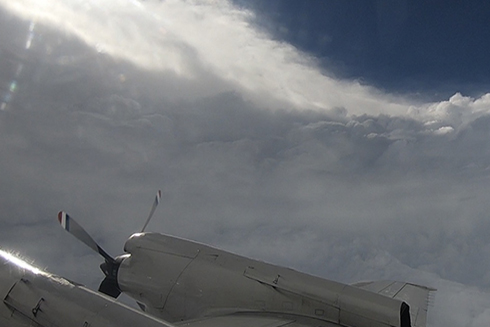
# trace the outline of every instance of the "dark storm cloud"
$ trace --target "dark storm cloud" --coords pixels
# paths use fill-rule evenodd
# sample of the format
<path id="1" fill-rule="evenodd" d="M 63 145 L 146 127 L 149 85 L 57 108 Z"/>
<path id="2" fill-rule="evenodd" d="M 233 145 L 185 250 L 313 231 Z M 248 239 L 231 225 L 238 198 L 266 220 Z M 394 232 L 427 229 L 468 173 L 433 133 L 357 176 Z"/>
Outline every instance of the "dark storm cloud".
<path id="1" fill-rule="evenodd" d="M 94 286 L 99 282 L 98 258 L 57 226 L 56 213 L 66 209 L 113 255 L 121 253 L 124 241 L 132 233 L 141 229 L 156 189 L 163 188 L 162 204 L 147 230 L 166 232 L 346 282 L 368 279 L 403 279 L 439 288 L 441 298 L 433 309 L 434 326 L 453 325 L 456 316 L 474 326 L 484 325 L 489 284 L 488 263 L 490 258 L 487 185 L 490 163 L 488 141 L 490 96 L 473 99 L 457 94 L 444 102 L 423 105 L 399 103 L 378 91 L 321 77 L 307 59 L 304 66 L 285 60 L 276 67 L 294 72 L 280 90 L 274 80 L 264 82 L 254 73 L 257 66 L 275 72 L 269 60 L 227 67 L 241 68 L 242 82 L 221 74 L 225 69 L 204 54 L 207 47 L 189 39 L 184 43 L 185 53 L 197 58 L 185 74 L 173 70 L 149 69 L 140 63 L 101 52 L 91 43 L 38 23 L 30 50 L 20 41 L 13 54 L 20 54 L 7 65 L 24 65 L 16 91 L 6 110 L 0 111 L 0 194 L 2 247 L 17 250 L 51 271 Z M 9 29 L 28 32 L 30 23 L 8 16 Z M 264 49 L 262 39 L 248 47 L 252 54 L 256 45 L 258 54 L 285 51 L 283 47 Z M 347 92 L 335 100 L 325 100 L 328 93 Z M 12 72 L 0 76 L 9 84 Z M 256 90 L 250 88 L 254 81 L 262 81 Z M 319 110 L 317 99 L 329 105 Z M 318 85 L 308 88 L 311 76 Z M 468 299 L 474 299 L 474 305 L 465 304 Z M 335 105 L 347 99 L 345 106 Z"/>

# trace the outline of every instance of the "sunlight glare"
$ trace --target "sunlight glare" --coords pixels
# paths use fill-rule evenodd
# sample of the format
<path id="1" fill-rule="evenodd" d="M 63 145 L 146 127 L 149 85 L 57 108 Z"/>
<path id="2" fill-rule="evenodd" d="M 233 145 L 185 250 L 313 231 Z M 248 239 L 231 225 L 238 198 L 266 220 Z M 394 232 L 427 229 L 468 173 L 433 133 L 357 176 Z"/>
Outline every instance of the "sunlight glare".
<path id="1" fill-rule="evenodd" d="M 31 265 L 24 261 L 20 258 L 10 253 L 4 251 L 0 249 L 0 256 L 2 257 L 9 262 L 19 267 L 20 268 L 27 270 L 37 275 L 49 275 L 47 274 L 41 270 Z"/>

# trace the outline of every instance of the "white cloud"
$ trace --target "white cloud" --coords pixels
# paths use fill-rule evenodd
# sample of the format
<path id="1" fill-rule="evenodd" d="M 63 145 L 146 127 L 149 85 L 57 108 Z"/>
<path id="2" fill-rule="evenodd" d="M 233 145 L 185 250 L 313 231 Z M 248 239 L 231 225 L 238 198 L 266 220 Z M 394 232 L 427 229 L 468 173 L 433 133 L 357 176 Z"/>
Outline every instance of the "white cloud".
<path id="1" fill-rule="evenodd" d="M 434 131 L 435 134 L 438 135 L 442 135 L 453 132 L 454 130 L 454 128 L 450 126 L 443 126 Z"/>
<path id="2" fill-rule="evenodd" d="M 425 120 L 436 119 L 430 122 L 442 122 L 453 126 L 462 127 L 482 116 L 488 115 L 490 111 L 490 93 L 482 95 L 480 98 L 476 99 L 456 93 L 449 100 L 418 107 L 414 118 L 419 119 L 421 118 Z"/>
<path id="3" fill-rule="evenodd" d="M 219 76 L 227 85 L 213 84 L 211 89 L 214 93 L 228 89 L 240 89 L 242 94 L 261 106 L 273 109 L 303 109 L 330 110 L 340 107 L 346 108 L 351 114 L 406 113 L 408 108 L 402 99 L 384 95 L 367 86 L 363 86 L 356 82 L 344 82 L 335 80 L 320 72 L 314 60 L 290 45 L 269 39 L 265 34 L 256 30 L 250 22 L 252 13 L 238 10 L 225 0 L 212 2 L 172 1 L 145 4 L 120 0 L 107 1 L 103 3 L 79 1 L 36 1 L 25 0 L 15 2 L 5 1 L 3 5 L 28 19 L 45 22 L 56 28 L 77 36 L 99 51 L 127 60 L 147 69 L 172 72 L 184 79 L 200 79 L 201 88 L 209 89 L 210 85 L 202 85 L 208 74 Z"/>

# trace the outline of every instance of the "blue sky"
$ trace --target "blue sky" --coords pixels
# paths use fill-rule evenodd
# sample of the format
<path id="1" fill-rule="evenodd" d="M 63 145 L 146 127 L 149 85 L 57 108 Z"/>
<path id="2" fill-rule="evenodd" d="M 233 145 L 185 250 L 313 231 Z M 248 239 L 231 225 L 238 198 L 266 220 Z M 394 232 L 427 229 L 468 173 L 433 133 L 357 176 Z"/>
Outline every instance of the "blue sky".
<path id="1" fill-rule="evenodd" d="M 162 202 L 147 230 L 168 233 L 343 282 L 385 279 L 405 280 L 439 289 L 429 318 L 430 326 L 488 326 L 490 315 L 490 219 L 490 191 L 490 98 L 485 46 L 488 33 L 483 21 L 486 11 L 481 1 L 449 6 L 392 2 L 304 2 L 268 1 L 237 5 L 229 1 L 144 1 L 108 0 L 104 2 L 29 0 L 18 2 L 0 0 L 0 247 L 24 256 L 50 271 L 96 288 L 101 279 L 100 258 L 57 226 L 57 212 L 65 209 L 112 255 L 121 254 L 125 240 L 143 224 L 157 189 L 162 189 Z"/>
<path id="2" fill-rule="evenodd" d="M 300 49 L 312 54 L 328 72 L 342 78 L 360 78 L 365 83 L 393 92 L 414 92 L 435 100 L 450 96 L 456 91 L 471 95 L 478 95 L 487 90 L 490 83 L 489 47 L 490 31 L 488 20 L 490 5 L 485 1 L 416 1 L 396 0 L 374 1 L 305 1 L 283 0 L 261 1 L 239 1 L 235 2 L 256 12 L 258 24 L 278 39 L 292 44 Z"/>

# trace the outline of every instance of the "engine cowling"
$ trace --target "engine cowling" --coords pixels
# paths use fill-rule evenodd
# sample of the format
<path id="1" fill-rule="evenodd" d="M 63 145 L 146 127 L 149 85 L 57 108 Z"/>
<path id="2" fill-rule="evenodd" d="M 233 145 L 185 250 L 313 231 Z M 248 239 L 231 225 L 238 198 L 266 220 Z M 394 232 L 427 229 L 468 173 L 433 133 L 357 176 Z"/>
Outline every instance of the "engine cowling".
<path id="1" fill-rule="evenodd" d="M 212 315 L 220 315 L 235 312 L 254 312 L 287 315 L 296 315 L 336 323 L 343 326 L 400 327 L 411 327 L 409 307 L 405 302 L 380 295 L 357 287 L 335 282 L 233 254 L 201 244 L 166 235 L 151 233 L 140 233 L 134 235 L 126 242 L 125 249 L 130 255 L 122 261 L 118 274 L 118 282 L 121 289 L 144 305 L 147 311 L 169 321 L 185 320 Z"/>

